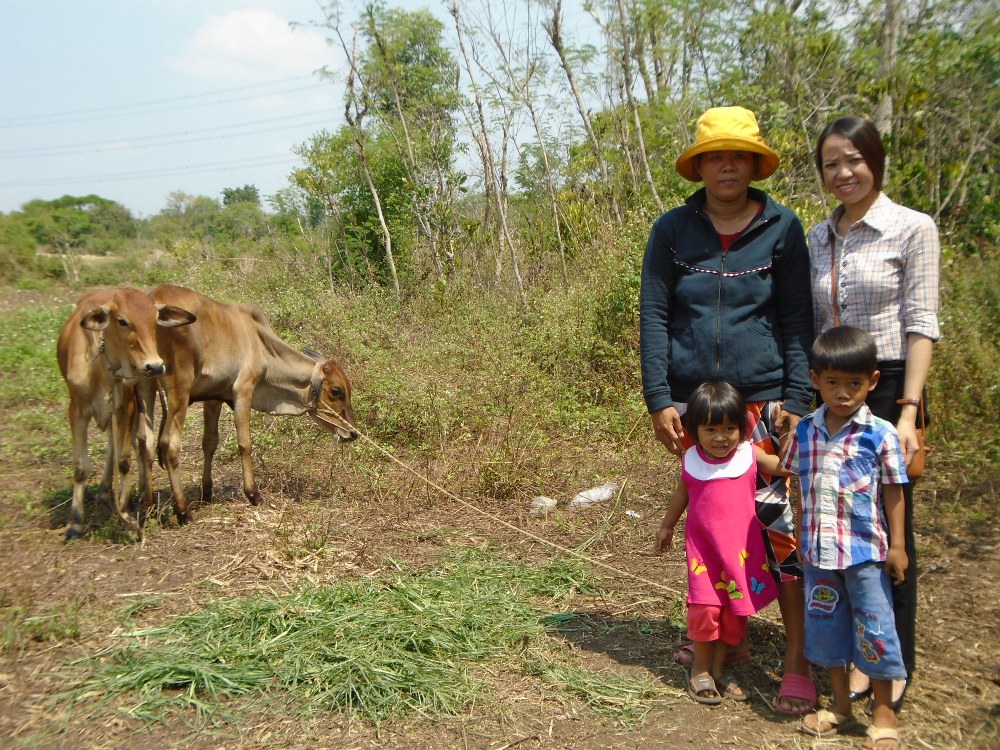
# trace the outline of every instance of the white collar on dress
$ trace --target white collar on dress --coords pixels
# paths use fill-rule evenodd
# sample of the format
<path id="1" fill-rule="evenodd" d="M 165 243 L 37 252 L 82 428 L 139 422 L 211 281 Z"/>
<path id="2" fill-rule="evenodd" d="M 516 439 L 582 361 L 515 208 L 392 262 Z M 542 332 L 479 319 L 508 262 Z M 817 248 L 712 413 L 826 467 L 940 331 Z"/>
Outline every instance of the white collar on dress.
<path id="1" fill-rule="evenodd" d="M 702 481 L 725 478 L 735 478 L 743 475 L 751 466 L 755 458 L 754 447 L 749 441 L 743 441 L 727 459 L 715 460 L 707 459 L 699 449 L 697 445 L 691 447 L 684 455 L 684 467 L 694 478 Z"/>

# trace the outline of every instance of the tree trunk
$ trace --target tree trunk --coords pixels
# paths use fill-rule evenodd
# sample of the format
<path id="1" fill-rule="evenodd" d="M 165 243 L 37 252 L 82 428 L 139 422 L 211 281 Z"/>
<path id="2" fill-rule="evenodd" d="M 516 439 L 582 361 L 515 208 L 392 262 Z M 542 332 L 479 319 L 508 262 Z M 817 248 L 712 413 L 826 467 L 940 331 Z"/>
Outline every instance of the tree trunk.
<path id="1" fill-rule="evenodd" d="M 610 179 L 608 167 L 578 86 L 567 56 L 561 32 L 561 0 L 556 0 L 551 21 L 544 26 L 553 48 L 557 54 L 586 133 L 588 142 L 598 167 L 603 185 L 608 192 L 613 215 L 617 226 L 621 226 L 623 221 L 621 212 L 616 200 Z"/>
<path id="2" fill-rule="evenodd" d="M 884 89 L 875 111 L 874 123 L 883 137 L 891 137 L 893 129 L 893 98 L 891 78 L 896 62 L 899 37 L 902 20 L 902 0 L 885 0 L 885 13 L 879 35 L 879 77 Z"/>
<path id="3" fill-rule="evenodd" d="M 390 123 L 383 120 L 387 132 L 391 133 L 397 144 L 397 149 L 403 158 L 408 171 L 408 177 L 414 186 L 421 185 L 420 174 L 421 170 L 417 160 L 413 143 L 409 130 L 408 120 L 402 106 L 398 83 L 393 64 L 386 50 L 384 41 L 378 30 L 374 13 L 374 6 L 370 5 L 365 10 L 371 34 L 374 41 L 393 96 L 393 104 L 402 134 L 402 144 Z M 434 267 L 438 279 L 444 278 L 444 270 L 434 232 L 428 217 L 428 207 L 418 200 L 413 204 L 413 212 L 423 235 L 430 245 Z"/>
<path id="4" fill-rule="evenodd" d="M 638 106 L 633 91 L 633 74 L 631 68 L 631 54 L 630 43 L 632 35 L 628 27 L 628 17 L 623 0 L 617 0 L 617 7 L 620 19 L 621 39 L 616 40 L 608 24 L 603 21 L 593 4 L 587 9 L 604 31 L 609 43 L 609 54 L 617 55 L 622 77 L 621 88 L 632 119 L 632 127 L 635 132 L 637 159 L 642 171 L 642 177 L 658 209 L 662 213 L 664 208 L 650 170 Z M 622 143 L 626 150 L 631 150 L 631 143 Z M 620 44 L 617 50 L 610 46 L 616 41 Z"/>
<path id="5" fill-rule="evenodd" d="M 458 44 L 474 96 L 478 128 L 475 137 L 483 165 L 487 204 L 492 194 L 501 232 L 501 244 L 506 246 L 509 250 L 512 263 L 512 271 L 521 302 L 526 302 L 526 295 L 513 242 L 509 230 L 506 207 L 505 167 L 501 164 L 498 168 L 489 139 L 489 132 L 482 95 L 472 68 L 472 63 L 465 37 L 465 28 L 461 20 L 458 0 L 451 0 L 447 7 L 455 22 Z M 500 270 L 500 253 L 497 252 L 497 274 Z M 508 136 L 506 128 L 503 136 L 505 143 Z"/>

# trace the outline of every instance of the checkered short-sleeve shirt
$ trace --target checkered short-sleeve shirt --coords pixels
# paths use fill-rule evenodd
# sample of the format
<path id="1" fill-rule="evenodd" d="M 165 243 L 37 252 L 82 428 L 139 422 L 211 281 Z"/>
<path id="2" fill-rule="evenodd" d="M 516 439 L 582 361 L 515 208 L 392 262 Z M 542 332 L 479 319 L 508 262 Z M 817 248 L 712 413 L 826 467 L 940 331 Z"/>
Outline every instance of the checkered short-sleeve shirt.
<path id="1" fill-rule="evenodd" d="M 918 333 L 937 341 L 940 336 L 938 313 L 940 250 L 938 231 L 931 217 L 895 203 L 881 192 L 864 218 L 852 226 L 845 237 L 836 235 L 836 224 L 844 210 L 840 206 L 825 220 L 810 231 L 807 240 L 810 258 L 815 330 L 818 335 L 835 325 L 835 311 L 840 324 L 854 326 L 871 333 L 876 341 L 880 360 L 901 360 L 906 358 L 907 334 Z"/>
<path id="2" fill-rule="evenodd" d="M 822 406 L 800 421 L 783 463 L 786 469 L 799 476 L 802 496 L 802 514 L 799 540 L 804 561 L 820 569 L 841 570 L 865 562 L 885 560 L 888 552 L 887 527 L 879 484 L 906 484 L 905 462 L 894 427 L 890 423 L 875 416 L 867 405 L 863 405 L 835 435 L 828 434 L 825 421 L 826 407 Z"/>

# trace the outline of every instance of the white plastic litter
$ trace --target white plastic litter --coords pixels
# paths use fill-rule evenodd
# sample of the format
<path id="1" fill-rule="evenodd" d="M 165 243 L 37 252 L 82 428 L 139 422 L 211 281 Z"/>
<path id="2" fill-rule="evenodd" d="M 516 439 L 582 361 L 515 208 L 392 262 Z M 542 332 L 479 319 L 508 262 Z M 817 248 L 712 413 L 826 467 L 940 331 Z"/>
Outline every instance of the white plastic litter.
<path id="1" fill-rule="evenodd" d="M 532 499 L 531 508 L 529 514 L 532 517 L 546 517 L 556 509 L 557 503 L 555 499 L 544 496 L 539 496 Z"/>
<path id="2" fill-rule="evenodd" d="M 618 489 L 618 484 L 612 482 L 583 491 L 574 496 L 570 502 L 569 507 L 573 509 L 582 509 L 587 508 L 601 502 L 605 502 L 612 499 L 616 496 Z"/>
<path id="3" fill-rule="evenodd" d="M 642 520 L 642 514 L 634 510 L 626 510 L 625 515 L 630 518 L 636 520 Z"/>

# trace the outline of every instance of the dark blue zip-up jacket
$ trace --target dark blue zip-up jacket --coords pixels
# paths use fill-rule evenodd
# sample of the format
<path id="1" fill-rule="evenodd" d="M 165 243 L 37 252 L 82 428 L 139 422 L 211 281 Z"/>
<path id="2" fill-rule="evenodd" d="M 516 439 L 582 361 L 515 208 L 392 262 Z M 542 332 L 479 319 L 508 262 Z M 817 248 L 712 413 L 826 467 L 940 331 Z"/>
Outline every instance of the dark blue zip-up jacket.
<path id="1" fill-rule="evenodd" d="M 644 398 L 651 413 L 686 400 L 701 381 L 723 379 L 736 387 L 747 401 L 783 400 L 786 411 L 803 416 L 811 409 L 812 390 L 807 359 L 814 335 L 809 256 L 802 226 L 793 212 L 752 187 L 750 197 L 764 203 L 763 211 L 724 254 L 717 231 L 704 210 L 706 195 L 703 187 L 682 205 L 660 216 L 653 225 L 644 256 L 640 296 L 640 348 Z"/>

